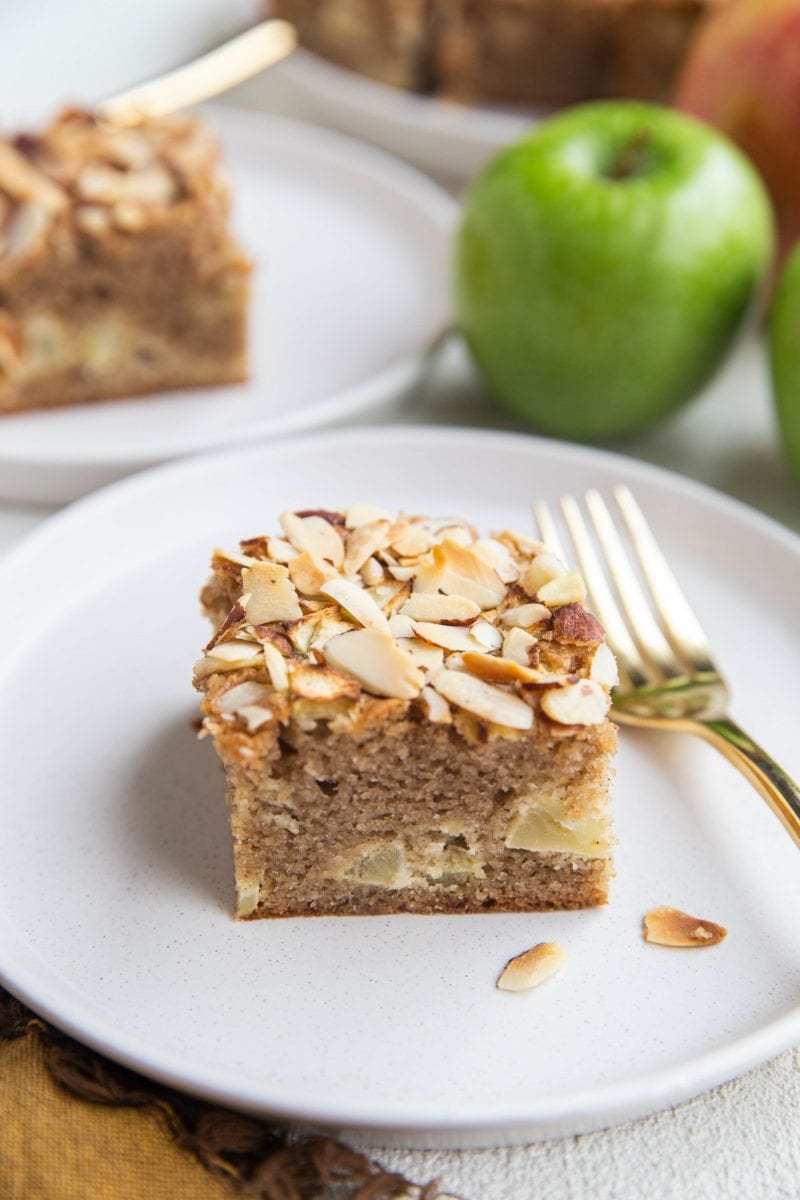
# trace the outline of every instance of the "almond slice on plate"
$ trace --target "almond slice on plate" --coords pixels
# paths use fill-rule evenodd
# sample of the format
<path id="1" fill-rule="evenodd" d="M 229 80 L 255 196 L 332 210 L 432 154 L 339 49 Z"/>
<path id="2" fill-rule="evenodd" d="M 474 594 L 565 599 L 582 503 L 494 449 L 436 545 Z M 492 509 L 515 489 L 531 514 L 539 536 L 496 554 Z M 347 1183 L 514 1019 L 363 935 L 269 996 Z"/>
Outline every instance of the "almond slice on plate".
<path id="1" fill-rule="evenodd" d="M 556 974 L 565 964 L 567 960 L 566 951 L 559 942 L 542 942 L 508 960 L 495 985 L 502 990 L 518 992 L 531 990 Z"/>
<path id="2" fill-rule="evenodd" d="M 718 944 L 726 937 L 728 932 L 726 928 L 713 922 L 695 917 L 669 906 L 661 906 L 648 911 L 644 918 L 644 940 L 662 946 L 689 948 Z"/>

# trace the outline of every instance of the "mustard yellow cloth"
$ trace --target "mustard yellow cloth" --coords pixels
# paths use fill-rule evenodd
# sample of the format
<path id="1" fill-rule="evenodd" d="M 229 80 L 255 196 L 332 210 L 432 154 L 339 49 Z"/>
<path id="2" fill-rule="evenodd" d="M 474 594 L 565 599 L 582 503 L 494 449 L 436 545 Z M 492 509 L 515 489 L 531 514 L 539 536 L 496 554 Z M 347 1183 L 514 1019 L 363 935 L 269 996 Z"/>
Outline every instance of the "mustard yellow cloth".
<path id="1" fill-rule="evenodd" d="M 0 988 L 0 1200 L 231 1200 L 234 1196 L 270 1200 L 435 1200 L 440 1194 L 434 1184 L 418 1188 L 329 1137 L 293 1141 L 287 1131 L 189 1098 L 119 1067 L 49 1027 Z"/>

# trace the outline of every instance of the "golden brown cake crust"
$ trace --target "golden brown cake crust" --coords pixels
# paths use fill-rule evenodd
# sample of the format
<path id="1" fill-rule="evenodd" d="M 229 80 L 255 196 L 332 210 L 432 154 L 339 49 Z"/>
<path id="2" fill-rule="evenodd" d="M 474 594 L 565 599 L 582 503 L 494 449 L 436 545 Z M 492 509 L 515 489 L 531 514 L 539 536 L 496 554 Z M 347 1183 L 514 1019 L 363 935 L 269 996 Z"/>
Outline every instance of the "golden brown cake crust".
<path id="1" fill-rule="evenodd" d="M 229 194 L 219 170 L 216 144 L 200 123 L 187 117 L 152 120 L 133 130 L 110 130 L 89 113 L 68 109 L 40 134 L 0 142 L 0 413 L 166 389 L 238 381 L 246 377 L 246 317 L 250 264 L 228 232 Z"/>
<path id="2" fill-rule="evenodd" d="M 216 630 L 194 672 L 202 694 L 203 734 L 212 737 L 226 771 L 240 917 L 330 913 L 527 911 L 604 903 L 612 870 L 608 784 L 617 731 L 607 717 L 615 668 L 598 623 L 583 605 L 584 582 L 535 540 L 508 530 L 486 539 L 461 520 L 398 516 L 358 505 L 342 513 L 319 509 L 282 513 L 280 534 L 250 538 L 236 550 L 216 550 L 201 601 Z"/>

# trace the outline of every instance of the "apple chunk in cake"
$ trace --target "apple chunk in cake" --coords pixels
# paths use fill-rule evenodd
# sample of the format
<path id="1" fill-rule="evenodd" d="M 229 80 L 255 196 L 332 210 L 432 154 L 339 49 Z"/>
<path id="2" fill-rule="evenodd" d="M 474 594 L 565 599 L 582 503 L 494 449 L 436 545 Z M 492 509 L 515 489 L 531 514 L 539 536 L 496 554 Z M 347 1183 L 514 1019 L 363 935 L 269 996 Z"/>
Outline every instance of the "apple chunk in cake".
<path id="1" fill-rule="evenodd" d="M 483 538 L 463 520 L 394 516 L 364 504 L 342 512 L 315 510 L 282 513 L 279 534 L 243 540 L 238 551 L 216 550 L 201 602 L 217 631 L 195 667 L 195 684 L 202 693 L 203 733 L 212 737 L 227 774 L 238 916 L 506 911 L 574 908 L 605 903 L 612 869 L 608 784 L 617 731 L 607 717 L 616 667 L 597 621 L 584 606 L 584 582 L 535 540 L 508 530 Z"/>
<path id="2" fill-rule="evenodd" d="M 43 132 L 0 141 L 0 414 L 162 390 L 240 381 L 247 376 L 246 335 L 249 263 L 228 231 L 229 193 L 219 168 L 216 142 L 199 121 L 186 117 L 151 119 L 132 129 L 113 128 L 86 111 L 66 110 Z"/>

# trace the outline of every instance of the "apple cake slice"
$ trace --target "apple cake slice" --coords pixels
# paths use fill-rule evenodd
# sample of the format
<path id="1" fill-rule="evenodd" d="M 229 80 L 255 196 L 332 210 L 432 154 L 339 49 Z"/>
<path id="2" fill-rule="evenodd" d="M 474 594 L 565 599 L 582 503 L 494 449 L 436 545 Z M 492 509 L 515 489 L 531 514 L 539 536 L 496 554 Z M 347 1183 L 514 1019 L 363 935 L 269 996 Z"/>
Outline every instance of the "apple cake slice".
<path id="1" fill-rule="evenodd" d="M 617 730 L 607 717 L 616 668 L 597 621 L 584 606 L 584 582 L 536 540 L 508 530 L 483 539 L 463 520 L 397 516 L 358 504 L 345 512 L 318 510 L 282 513 L 280 534 L 246 539 L 238 551 L 216 550 L 201 602 L 216 631 L 194 669 L 203 715 L 201 735 L 211 735 L 227 774 L 238 916 L 509 911 L 574 908 L 605 903 L 612 866 L 608 786 Z"/>
<path id="2" fill-rule="evenodd" d="M 0 140 L 0 413 L 180 388 L 240 381 L 246 377 L 246 334 L 249 263 L 228 230 L 229 193 L 219 169 L 217 144 L 202 124 L 190 117 L 153 118 L 132 129 L 114 128 L 85 111 L 66 110 L 40 135 Z"/>

